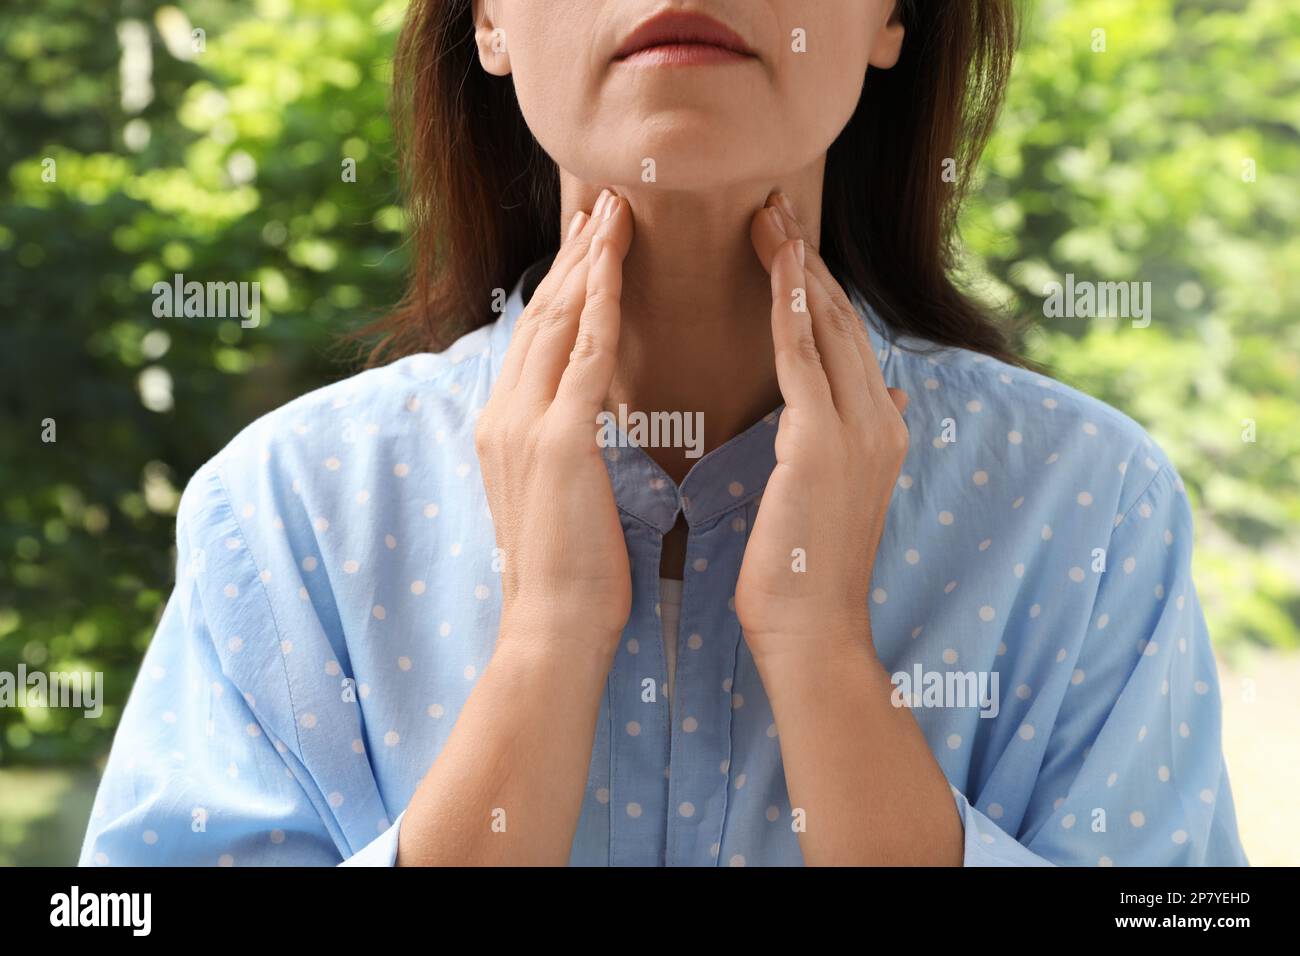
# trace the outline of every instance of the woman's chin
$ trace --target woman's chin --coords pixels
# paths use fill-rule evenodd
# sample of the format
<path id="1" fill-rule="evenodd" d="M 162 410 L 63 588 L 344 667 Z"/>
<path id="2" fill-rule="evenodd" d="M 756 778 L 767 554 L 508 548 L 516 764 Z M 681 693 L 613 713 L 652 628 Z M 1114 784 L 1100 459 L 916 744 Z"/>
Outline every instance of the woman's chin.
<path id="1" fill-rule="evenodd" d="M 769 146 L 745 145 L 743 141 L 686 123 L 669 125 L 656 124 L 642 128 L 637 136 L 615 141 L 619 149 L 597 154 L 583 149 L 548 151 L 561 167 L 580 180 L 630 190 L 655 187 L 677 191 L 701 191 L 726 188 L 744 182 L 772 179 L 781 170 L 802 168 L 798 158 L 783 164 L 784 154 Z"/>

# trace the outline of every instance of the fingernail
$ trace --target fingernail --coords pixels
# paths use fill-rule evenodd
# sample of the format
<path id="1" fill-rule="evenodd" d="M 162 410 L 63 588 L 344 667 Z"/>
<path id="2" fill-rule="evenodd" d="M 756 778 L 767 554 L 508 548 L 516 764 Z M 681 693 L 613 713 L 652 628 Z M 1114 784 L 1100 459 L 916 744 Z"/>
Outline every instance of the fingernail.
<path id="1" fill-rule="evenodd" d="M 581 230 L 586 219 L 586 212 L 579 210 L 572 219 L 566 234 L 566 241 L 572 240 Z"/>
<path id="2" fill-rule="evenodd" d="M 592 214 L 592 218 L 599 218 L 603 207 L 610 195 L 609 189 L 603 189 L 599 196 L 597 201 L 593 208 Z"/>
<path id="3" fill-rule="evenodd" d="M 795 241 L 795 250 L 797 258 L 801 267 L 805 265 L 805 245 L 804 240 L 800 239 Z"/>
<path id="4" fill-rule="evenodd" d="M 776 195 L 776 201 L 784 212 L 793 221 L 798 222 L 798 217 L 791 202 L 783 192 Z"/>
<path id="5" fill-rule="evenodd" d="M 770 218 L 782 236 L 788 236 L 780 211 L 774 207 L 768 206 L 767 211 Z"/>
<path id="6" fill-rule="evenodd" d="M 621 199 L 617 195 L 613 195 L 610 200 L 606 205 L 603 211 L 603 219 L 607 221 L 611 218 L 619 206 Z"/>

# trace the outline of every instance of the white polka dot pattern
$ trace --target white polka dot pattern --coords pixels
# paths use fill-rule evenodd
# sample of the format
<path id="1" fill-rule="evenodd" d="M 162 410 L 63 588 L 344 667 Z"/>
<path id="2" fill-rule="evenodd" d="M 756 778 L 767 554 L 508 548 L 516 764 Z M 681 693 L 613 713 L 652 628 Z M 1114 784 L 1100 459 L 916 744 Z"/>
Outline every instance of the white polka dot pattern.
<path id="1" fill-rule="evenodd" d="M 472 436 L 522 305 L 517 287 L 503 316 L 437 355 L 417 355 L 307 395 L 251 425 L 189 481 L 178 514 L 178 579 L 124 715 L 82 850 L 83 865 L 392 865 L 404 806 L 447 739 L 495 646 L 501 594 L 493 537 Z M 890 348 L 871 330 L 887 384 L 908 391 L 911 440 L 865 599 L 877 652 L 891 675 L 923 675 L 905 700 L 950 783 L 965 829 L 965 865 L 1167 865 L 1243 863 L 1219 743 L 1219 682 L 1191 576 L 1191 515 L 1175 469 L 1137 425 L 1100 403 L 1035 374 L 963 352 Z M 774 459 L 776 412 L 701 459 L 679 488 L 638 448 L 605 457 L 626 528 L 634 583 L 633 611 L 601 699 L 589 776 L 570 861 L 579 864 L 750 866 L 801 864 L 797 825 L 782 773 L 782 736 L 733 609 L 736 577 Z M 670 719 L 658 594 L 659 539 L 683 513 L 690 527 Z M 988 693 L 960 701 L 927 693 L 924 674 L 949 685 L 983 676 Z M 818 553 L 810 547 L 806 573 L 816 574 Z"/>

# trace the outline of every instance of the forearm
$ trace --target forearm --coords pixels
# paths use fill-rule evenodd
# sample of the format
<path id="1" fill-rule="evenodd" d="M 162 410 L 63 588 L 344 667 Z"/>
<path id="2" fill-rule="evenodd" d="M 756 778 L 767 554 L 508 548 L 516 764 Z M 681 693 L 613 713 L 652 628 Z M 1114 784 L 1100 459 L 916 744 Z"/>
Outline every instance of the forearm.
<path id="1" fill-rule="evenodd" d="M 791 807 L 802 809 L 805 828 L 798 836 L 806 865 L 960 865 L 963 858 L 963 832 L 946 779 L 909 709 L 892 704 L 890 678 L 869 647 L 859 643 L 829 655 L 790 650 L 756 661 L 775 716 Z"/>
<path id="2" fill-rule="evenodd" d="M 399 837 L 398 865 L 566 865 L 587 782 L 596 721 L 610 661 L 609 656 L 586 649 L 597 643 L 568 641 L 549 629 L 529 625 L 529 634 L 506 634 L 505 625 L 495 653 L 466 703 L 443 750 L 419 786 L 404 815 Z"/>

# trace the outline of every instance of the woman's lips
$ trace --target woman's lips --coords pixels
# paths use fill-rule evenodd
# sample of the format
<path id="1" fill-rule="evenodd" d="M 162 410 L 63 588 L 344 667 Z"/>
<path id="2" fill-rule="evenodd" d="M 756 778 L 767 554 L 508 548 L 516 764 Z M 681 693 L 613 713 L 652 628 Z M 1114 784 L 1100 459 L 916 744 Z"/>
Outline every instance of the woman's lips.
<path id="1" fill-rule="evenodd" d="M 753 57 L 723 47 L 698 43 L 670 43 L 645 48 L 619 60 L 623 64 L 648 66 L 703 65 L 742 62 Z"/>
<path id="2" fill-rule="evenodd" d="M 614 61 L 635 65 L 699 65 L 741 62 L 754 58 L 755 54 L 737 33 L 718 21 L 701 14 L 678 12 L 667 12 L 651 18 L 636 28 L 623 43 L 614 56 Z"/>

